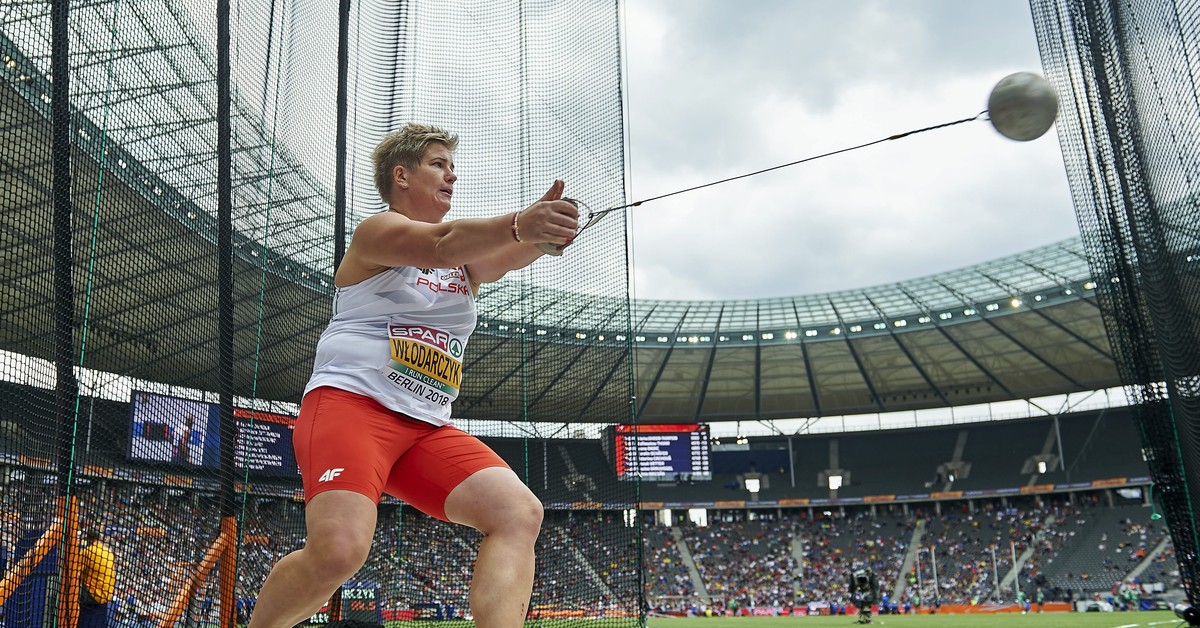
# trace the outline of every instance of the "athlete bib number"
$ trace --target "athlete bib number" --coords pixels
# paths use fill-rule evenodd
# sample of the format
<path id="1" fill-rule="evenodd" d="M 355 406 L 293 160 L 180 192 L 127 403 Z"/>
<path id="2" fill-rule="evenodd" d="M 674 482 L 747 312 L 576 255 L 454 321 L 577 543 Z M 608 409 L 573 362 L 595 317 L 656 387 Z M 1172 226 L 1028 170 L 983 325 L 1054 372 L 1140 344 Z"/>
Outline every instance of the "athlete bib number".
<path id="1" fill-rule="evenodd" d="M 462 359 L 464 344 L 462 340 L 443 331 L 416 325 L 391 324 L 388 329 L 389 339 L 390 360 L 387 366 L 387 379 L 411 394 L 441 406 L 445 406 L 457 397 L 461 385 Z"/>

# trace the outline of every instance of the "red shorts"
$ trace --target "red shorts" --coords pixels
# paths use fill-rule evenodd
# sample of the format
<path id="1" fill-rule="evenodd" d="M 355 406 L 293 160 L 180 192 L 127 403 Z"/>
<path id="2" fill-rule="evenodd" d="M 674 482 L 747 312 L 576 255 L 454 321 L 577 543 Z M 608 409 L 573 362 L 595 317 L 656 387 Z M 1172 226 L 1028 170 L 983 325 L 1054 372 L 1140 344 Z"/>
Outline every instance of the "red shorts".
<path id="1" fill-rule="evenodd" d="M 293 443 L 303 482 L 306 502 L 326 490 L 348 490 L 367 496 L 377 503 L 384 491 L 430 515 L 446 521 L 445 502 L 450 492 L 469 476 L 486 467 L 509 467 L 498 455 L 476 438 L 452 426 L 435 426 L 392 411 L 369 397 L 330 387 L 318 387 L 304 396 L 293 436 Z"/>

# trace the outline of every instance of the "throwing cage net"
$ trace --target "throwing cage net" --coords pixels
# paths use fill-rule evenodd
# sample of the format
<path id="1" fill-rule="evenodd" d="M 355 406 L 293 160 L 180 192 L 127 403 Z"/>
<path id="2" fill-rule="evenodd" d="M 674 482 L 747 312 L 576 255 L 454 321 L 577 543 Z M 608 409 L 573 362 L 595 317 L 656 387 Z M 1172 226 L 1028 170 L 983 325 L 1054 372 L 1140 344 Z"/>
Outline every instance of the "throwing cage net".
<path id="1" fill-rule="evenodd" d="M 1044 67 L 1063 100 L 1057 124 L 1075 205 L 1106 326 L 1131 398 L 1136 400 L 1136 419 L 1154 484 L 1152 488 L 1171 531 L 1184 587 L 1192 605 L 1199 603 L 1196 517 L 1200 499 L 1200 296 L 1200 88 L 1200 2 L 1180 0 L 1032 0 L 1033 14 Z"/>
<path id="2" fill-rule="evenodd" d="M 330 315 L 333 271 L 355 224 L 384 207 L 371 184 L 370 152 L 384 134 L 412 120 L 458 132 L 456 204 L 449 217 L 490 216 L 526 207 L 561 177 L 568 194 L 598 208 L 625 203 L 618 5 L 585 1 L 466 2 L 320 1 L 202 2 L 14 2 L 0 9 L 1 240 L 0 289 L 0 605 L 6 626 L 74 625 L 100 605 L 111 620 L 166 626 L 244 623 L 271 564 L 304 543 L 303 505 L 290 434 L 317 340 Z M 492 446 L 546 504 L 530 618 L 545 622 L 599 615 L 634 624 L 641 618 L 641 577 L 636 482 L 617 482 L 598 438 L 593 451 L 563 446 L 569 423 L 614 424 L 633 420 L 626 225 L 611 217 L 557 258 L 546 257 L 480 291 L 478 328 L 465 353 L 463 391 L 455 406 L 457 423 Z M 433 519 L 386 498 L 369 562 L 311 622 L 340 617 L 374 622 L 463 618 L 478 533 Z"/>

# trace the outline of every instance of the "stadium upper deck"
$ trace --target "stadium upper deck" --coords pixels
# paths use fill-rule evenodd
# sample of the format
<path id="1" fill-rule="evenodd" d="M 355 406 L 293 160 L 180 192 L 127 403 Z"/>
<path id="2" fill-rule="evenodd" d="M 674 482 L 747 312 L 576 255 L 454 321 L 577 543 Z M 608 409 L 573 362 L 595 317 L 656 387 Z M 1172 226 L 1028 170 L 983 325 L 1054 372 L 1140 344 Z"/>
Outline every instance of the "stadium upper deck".
<path id="1" fill-rule="evenodd" d="M 541 325 L 532 327 L 505 320 L 506 305 L 517 298 L 520 287 L 505 283 L 490 290 L 480 309 L 489 322 L 489 343 L 524 335 L 540 342 L 565 342 L 616 355 L 631 341 L 637 361 L 637 416 L 648 421 L 738 420 L 887 412 L 1025 398 L 1104 388 L 1119 385 L 1080 240 L 1071 239 L 983 264 L 903 282 L 858 290 L 784 298 L 738 301 L 685 301 L 639 300 L 632 303 L 632 330 L 619 330 L 605 325 L 623 304 L 619 300 L 545 292 L 545 302 L 535 305 Z"/>

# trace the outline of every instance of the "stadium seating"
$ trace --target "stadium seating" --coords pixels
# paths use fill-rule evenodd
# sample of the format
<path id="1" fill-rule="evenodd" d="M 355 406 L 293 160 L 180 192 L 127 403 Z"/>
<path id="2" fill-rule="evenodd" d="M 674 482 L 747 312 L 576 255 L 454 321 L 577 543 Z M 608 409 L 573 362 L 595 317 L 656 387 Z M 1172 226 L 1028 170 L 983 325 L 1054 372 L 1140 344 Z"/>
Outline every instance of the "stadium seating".
<path id="1" fill-rule="evenodd" d="M 902 509 L 898 507 L 823 510 L 806 508 L 714 511 L 710 526 L 682 525 L 683 536 L 715 609 L 785 608 L 798 603 L 848 601 L 844 572 L 854 565 L 866 565 L 878 573 L 881 585 L 900 604 L 918 593 L 927 602 L 935 591 L 931 558 L 937 556 L 938 595 L 943 603 L 964 604 L 1012 600 L 1013 591 L 996 592 L 993 584 L 1011 571 L 1011 555 L 1034 548 L 1016 583 L 1029 592 L 1042 585 L 1050 601 L 1107 592 L 1164 539 L 1165 529 L 1148 519 L 1145 506 L 1107 505 L 1108 492 L 1095 491 L 1077 496 L 962 501 Z M 642 520 L 643 549 L 612 546 L 611 528 L 628 524 L 618 511 L 548 511 L 539 544 L 534 608 L 572 609 L 597 615 L 612 606 L 613 591 L 637 584 L 637 568 L 622 556 L 643 556 L 646 598 L 651 607 L 668 613 L 696 607 L 700 599 L 671 529 Z M 118 609 L 131 615 L 163 611 L 164 596 L 147 592 L 178 590 L 205 553 L 217 524 L 214 496 L 202 491 L 112 481 L 93 484 L 79 496 L 82 512 L 106 512 L 105 530 L 118 558 Z M 374 550 L 357 578 L 381 583 L 379 604 L 388 611 L 408 610 L 428 601 L 465 611 L 471 570 L 480 535 L 469 529 L 437 521 L 402 505 L 382 505 Z M 259 497 L 246 500 L 243 550 L 239 560 L 238 597 L 250 605 L 271 564 L 303 543 L 303 507 L 291 499 Z M 0 486 L 0 506 L 31 528 L 50 517 L 44 502 L 24 501 L 6 485 Z M 920 589 L 914 573 L 905 574 L 905 590 L 892 592 L 918 521 L 924 521 Z M 1179 588 L 1178 572 L 1169 546 L 1141 576 L 1140 581 Z M 1 556 L 11 556 L 17 540 L 9 526 L 0 540 Z M 198 600 L 214 597 L 216 583 L 209 579 L 198 584 Z"/>
<path id="2" fill-rule="evenodd" d="M 649 525 L 644 528 L 645 563 L 647 572 L 646 583 L 646 595 L 653 607 L 661 607 L 663 611 L 678 609 L 681 602 L 694 600 L 696 594 L 693 582 L 683 557 L 671 534 L 665 528 Z"/>
<path id="3" fill-rule="evenodd" d="M 1027 591 L 1042 585 L 1053 599 L 1106 591 L 1164 539 L 1163 526 L 1149 522 L 1145 506 L 1123 504 L 1110 489 L 1017 496 L 1015 490 L 1030 483 L 1072 482 L 1075 488 L 1146 475 L 1133 424 L 1123 410 L 1060 416 L 1066 465 L 1036 477 L 1021 470 L 1028 457 L 1042 451 L 1055 427 L 1051 418 L 898 430 L 752 439 L 750 446 L 713 451 L 714 478 L 642 483 L 641 499 L 673 505 L 677 513 L 693 503 L 709 508 L 711 526 L 682 525 L 684 540 L 716 609 L 770 607 L 817 601 L 846 601 L 845 570 L 856 563 L 871 566 L 897 602 L 918 593 L 927 600 L 934 590 L 931 557 L 937 557 L 938 594 L 946 604 L 1011 598 L 1012 591 L 995 592 L 995 581 L 1012 571 L 1012 556 L 1033 548 L 1015 583 Z M 615 591 L 639 586 L 636 566 L 620 556 L 642 556 L 645 592 L 650 606 L 673 612 L 698 605 L 700 598 L 684 556 L 669 529 L 656 526 L 650 513 L 642 513 L 643 548 L 625 547 L 610 530 L 627 522 L 615 505 L 599 511 L 592 497 L 619 493 L 611 458 L 599 439 L 484 438 L 544 500 L 568 494 L 573 501 L 548 508 L 539 542 L 534 606 L 599 614 Z M 152 612 L 166 601 L 145 591 L 177 589 L 202 557 L 218 527 L 214 488 L 182 471 L 129 460 L 121 439 L 100 439 L 91 444 L 89 463 L 111 470 L 107 481 L 87 472 L 80 479 L 82 512 L 100 514 L 119 558 L 118 596 L 128 612 Z M 360 575 L 365 580 L 392 583 L 380 589 L 382 607 L 402 611 L 427 601 L 465 610 L 478 532 L 438 522 L 391 500 L 382 505 L 375 549 Z M 255 492 L 247 496 L 238 596 L 249 604 L 272 563 L 303 543 L 303 508 L 293 497 L 299 483 L 288 479 L 251 477 Z M 0 507 L 22 525 L 5 526 L 0 537 L 0 557 L 12 555 L 19 537 L 51 520 L 54 498 L 45 468 L 20 464 L 6 467 L 10 484 L 0 485 Z M 34 438 L 39 418 L 11 405 L 0 409 L 0 454 L 28 462 L 53 457 L 45 438 Z M 835 494 L 850 503 L 784 507 L 783 503 L 832 497 L 816 480 L 830 465 L 834 439 L 840 467 L 851 471 L 851 481 Z M 88 402 L 88 419 L 110 433 L 127 430 L 130 404 L 98 399 Z M 946 501 L 910 500 L 947 488 L 948 477 L 936 478 L 938 464 L 952 460 L 959 442 L 971 473 L 950 485 Z M 1178 573 L 1170 547 L 1141 574 L 1141 581 L 1178 588 Z M 919 584 L 914 573 L 900 574 L 918 521 L 924 521 Z M 755 500 L 738 481 L 746 473 L 760 473 L 767 481 Z M 200 600 L 215 594 L 215 582 L 200 582 Z M 872 495 L 886 498 L 874 507 L 861 502 Z M 25 390 L 14 399 L 34 398 L 41 392 Z M 890 591 L 899 579 L 906 584 L 901 591 Z"/>
<path id="4" fill-rule="evenodd" d="M 1138 505 L 1125 505 L 1113 507 L 1101 504 L 1079 511 L 1075 538 L 1053 557 L 1046 560 L 1046 576 L 1051 585 L 1089 597 L 1096 591 L 1110 591 L 1114 584 L 1124 581 L 1128 573 L 1159 544 L 1166 532 L 1160 523 L 1150 520 L 1148 508 Z"/>

